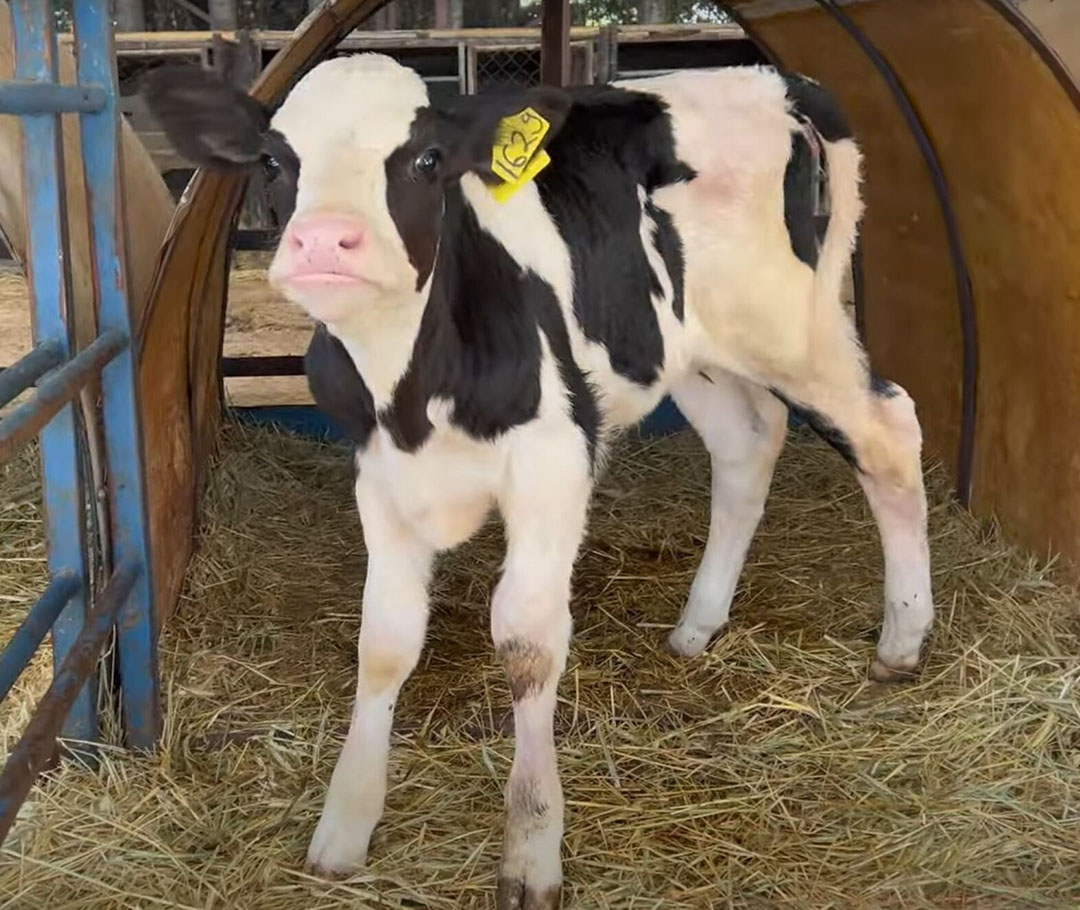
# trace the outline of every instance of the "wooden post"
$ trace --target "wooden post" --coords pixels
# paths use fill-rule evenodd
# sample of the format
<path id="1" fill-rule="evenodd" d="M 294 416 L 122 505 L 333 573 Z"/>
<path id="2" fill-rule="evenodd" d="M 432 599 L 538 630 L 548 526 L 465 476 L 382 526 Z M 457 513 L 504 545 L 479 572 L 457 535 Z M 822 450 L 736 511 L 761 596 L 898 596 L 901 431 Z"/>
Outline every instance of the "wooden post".
<path id="1" fill-rule="evenodd" d="M 117 0 L 115 9 L 116 13 L 117 31 L 122 32 L 141 32 L 146 30 L 146 22 L 144 4 L 143 0 Z"/>
<path id="2" fill-rule="evenodd" d="M 434 0 L 434 29 L 448 29 L 450 25 L 451 12 L 450 7 L 450 0 Z"/>
<path id="3" fill-rule="evenodd" d="M 600 29 L 598 39 L 598 57 L 596 78 L 598 83 L 605 84 L 615 80 L 618 70 L 618 25 L 608 25 Z"/>
<path id="4" fill-rule="evenodd" d="M 567 86 L 570 80 L 570 29 L 571 17 L 569 0 L 542 0 L 541 45 L 541 82 L 546 85 L 557 86 Z"/>
<path id="5" fill-rule="evenodd" d="M 208 9 L 212 28 L 216 31 L 234 31 L 237 26 L 237 17 L 236 0 L 209 0 Z"/>

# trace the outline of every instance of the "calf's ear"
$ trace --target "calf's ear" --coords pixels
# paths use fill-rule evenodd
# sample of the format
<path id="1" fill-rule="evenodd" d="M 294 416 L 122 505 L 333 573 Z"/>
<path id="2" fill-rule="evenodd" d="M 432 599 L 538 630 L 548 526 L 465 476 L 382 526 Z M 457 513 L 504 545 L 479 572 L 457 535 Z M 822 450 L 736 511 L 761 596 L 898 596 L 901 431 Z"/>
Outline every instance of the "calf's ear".
<path id="1" fill-rule="evenodd" d="M 472 171 L 491 183 L 506 179 L 504 164 L 526 162 L 549 145 L 563 127 L 571 107 L 571 99 L 566 93 L 556 88 L 541 87 L 523 91 L 519 90 L 464 97 L 452 115 L 458 132 L 452 156 L 454 170 L 460 173 Z"/>
<path id="2" fill-rule="evenodd" d="M 142 80 L 141 93 L 150 111 L 160 122 L 169 140 L 179 153 L 200 167 L 227 172 L 241 171 L 260 161 L 265 137 L 269 128 L 270 112 L 255 99 L 206 70 L 192 65 L 167 64 L 152 71 Z"/>

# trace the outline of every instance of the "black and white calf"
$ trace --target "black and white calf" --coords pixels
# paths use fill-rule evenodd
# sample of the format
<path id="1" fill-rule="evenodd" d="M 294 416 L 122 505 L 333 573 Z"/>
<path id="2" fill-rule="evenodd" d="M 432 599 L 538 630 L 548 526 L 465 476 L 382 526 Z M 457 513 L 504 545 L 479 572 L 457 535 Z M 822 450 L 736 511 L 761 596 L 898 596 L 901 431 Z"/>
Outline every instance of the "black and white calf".
<path id="1" fill-rule="evenodd" d="M 468 539 L 495 506 L 505 522 L 509 548 L 491 611 L 491 632 L 513 692 L 517 746 L 506 792 L 506 829 L 498 901 L 500 908 L 549 908 L 560 900 L 563 805 L 553 737 L 553 710 L 571 633 L 570 582 L 593 484 L 614 430 L 636 423 L 670 392 L 712 455 L 712 520 L 704 556 L 670 645 L 682 655 L 696 655 L 725 624 L 747 549 L 760 518 L 791 408 L 798 408 L 854 465 L 878 523 L 885 554 L 885 622 L 871 674 L 883 681 L 913 672 L 933 616 L 918 424 L 912 401 L 900 387 L 872 377 L 841 301 L 841 285 L 860 219 L 860 151 L 828 95 L 813 82 L 759 67 L 693 71 L 606 87 L 517 91 L 431 106 L 420 76 L 384 56 L 365 54 L 326 61 L 305 75 L 274 114 L 199 70 L 159 70 L 146 93 L 178 149 L 203 166 L 222 169 L 274 166 L 293 208 L 272 265 L 270 279 L 319 323 L 306 360 L 316 402 L 348 428 L 356 442 L 356 497 L 369 555 L 352 723 L 308 855 L 313 865 L 332 872 L 362 864 L 383 804 L 394 698 L 420 657 L 428 614 L 428 586 L 434 554 Z M 527 108 L 551 124 L 543 140 L 551 163 L 506 200 L 495 199 L 491 154 L 500 123 Z"/>

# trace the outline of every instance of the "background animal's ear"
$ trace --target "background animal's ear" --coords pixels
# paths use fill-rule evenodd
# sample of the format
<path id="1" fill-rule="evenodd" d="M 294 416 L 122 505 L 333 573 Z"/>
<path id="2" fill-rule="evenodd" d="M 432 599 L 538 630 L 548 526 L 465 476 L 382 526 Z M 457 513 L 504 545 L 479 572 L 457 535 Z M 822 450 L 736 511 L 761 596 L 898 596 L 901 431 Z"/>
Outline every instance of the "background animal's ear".
<path id="1" fill-rule="evenodd" d="M 269 127 L 269 111 L 251 96 L 226 83 L 210 72 L 192 65 L 167 64 L 152 71 L 142 81 L 141 92 L 151 112 L 160 122 L 169 140 L 178 152 L 198 166 L 216 170 L 235 172 L 260 162 L 264 139 Z"/>
<path id="2" fill-rule="evenodd" d="M 458 147 L 452 157 L 457 175 L 469 171 L 475 172 L 487 182 L 496 182 L 503 179 L 498 172 L 497 159 L 508 158 L 520 160 L 523 155 L 528 159 L 549 145 L 563 127 L 571 106 L 570 96 L 557 88 L 541 87 L 523 91 L 517 90 L 462 98 L 454 113 L 454 119 L 461 131 Z M 543 118 L 538 122 L 530 111 Z"/>

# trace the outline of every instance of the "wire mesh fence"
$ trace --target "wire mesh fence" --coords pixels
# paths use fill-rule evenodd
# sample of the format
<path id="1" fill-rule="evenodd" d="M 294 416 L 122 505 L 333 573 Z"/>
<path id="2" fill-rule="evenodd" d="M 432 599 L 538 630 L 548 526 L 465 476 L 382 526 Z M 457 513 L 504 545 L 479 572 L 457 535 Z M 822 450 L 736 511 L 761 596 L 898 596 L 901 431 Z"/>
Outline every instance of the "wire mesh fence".
<path id="1" fill-rule="evenodd" d="M 521 87 L 530 87 L 540 84 L 540 52 L 538 47 L 523 46 L 519 47 L 476 48 L 475 92 L 481 92 L 490 88 Z"/>

